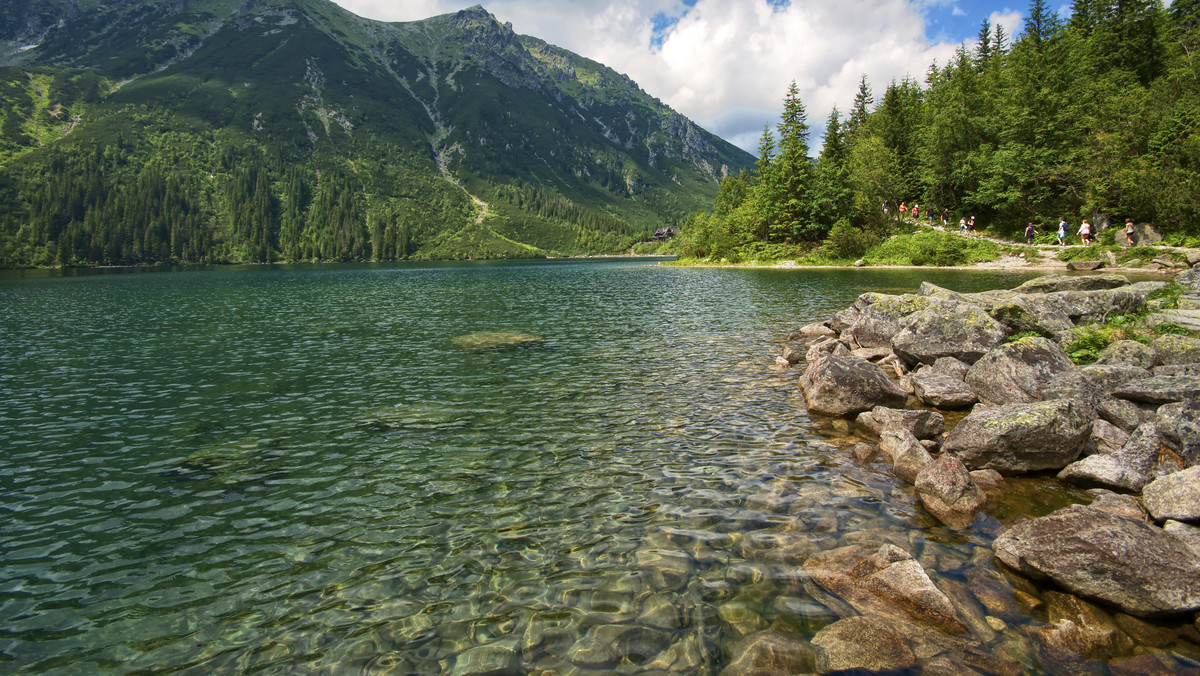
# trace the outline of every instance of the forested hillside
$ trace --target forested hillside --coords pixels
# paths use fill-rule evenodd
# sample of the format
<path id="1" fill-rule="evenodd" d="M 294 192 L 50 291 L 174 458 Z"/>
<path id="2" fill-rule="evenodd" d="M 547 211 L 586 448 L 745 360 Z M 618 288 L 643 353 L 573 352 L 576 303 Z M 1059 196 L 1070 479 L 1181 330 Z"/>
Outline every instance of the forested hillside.
<path id="1" fill-rule="evenodd" d="M 622 251 L 712 200 L 722 178 L 752 164 L 753 157 L 699 128 L 614 71 L 533 38 L 519 36 L 480 7 L 423 21 L 393 24 L 364 20 L 325 0 L 0 0 L 0 266 L 513 257 Z"/>
<path id="2" fill-rule="evenodd" d="M 788 92 L 776 135 L 765 129 L 756 168 L 724 182 L 711 210 L 691 216 L 677 243 L 678 252 L 687 257 L 733 260 L 807 256 L 833 261 L 851 260 L 902 227 L 895 218 L 898 204 L 920 204 L 922 221 L 929 210 L 948 213 L 952 227 L 965 215 L 998 233 L 1017 235 L 1030 220 L 1049 232 L 1061 216 L 1076 224 L 1082 217 L 1151 223 L 1171 241 L 1196 243 L 1200 231 L 1200 0 L 1175 0 L 1169 10 L 1156 0 L 1074 0 L 1070 20 L 1062 23 L 1042 0 L 1031 2 L 1023 32 L 1014 40 L 985 20 L 974 50 L 960 49 L 952 63 L 931 65 L 922 83 L 912 79 L 890 82 L 878 99 L 865 76 L 846 116 L 834 109 L 818 162 L 809 161 L 808 117 L 794 85 Z"/>

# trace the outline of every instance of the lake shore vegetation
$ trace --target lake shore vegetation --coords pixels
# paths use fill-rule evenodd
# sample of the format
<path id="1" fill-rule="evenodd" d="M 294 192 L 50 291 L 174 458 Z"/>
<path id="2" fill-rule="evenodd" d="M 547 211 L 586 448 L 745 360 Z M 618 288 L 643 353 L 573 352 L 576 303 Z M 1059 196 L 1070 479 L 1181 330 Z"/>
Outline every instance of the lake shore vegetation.
<path id="1" fill-rule="evenodd" d="M 1167 9 L 1158 1 L 1075 0 L 1070 20 L 1060 21 L 1043 0 L 1032 1 L 1023 32 L 1011 44 L 1003 28 L 984 21 L 974 49 L 960 48 L 951 63 L 931 64 L 922 83 L 912 78 L 889 82 L 878 102 L 865 75 L 845 117 L 835 107 L 827 121 L 823 147 L 816 161 L 809 159 L 810 132 L 805 108 L 794 82 L 785 95 L 783 115 L 775 130 L 764 128 L 755 168 L 725 179 L 711 209 L 693 214 L 669 248 L 685 262 L 726 263 L 795 261 L 801 264 L 851 264 L 860 259 L 869 264 L 955 265 L 1001 257 L 1005 244 L 968 243 L 947 233 L 917 232 L 917 223 L 935 230 L 956 231 L 970 223 L 969 232 L 1018 243 L 1028 223 L 1036 227 L 1035 243 L 1055 244 L 1059 220 L 1067 220 L 1071 239 L 1083 218 L 1098 223 L 1101 242 L 1112 246 L 1112 233 L 1099 224 L 1127 219 L 1152 226 L 1168 246 L 1200 245 L 1200 63 L 1200 2 L 1176 1 Z M 1071 256 L 1100 256 L 1097 249 Z"/>

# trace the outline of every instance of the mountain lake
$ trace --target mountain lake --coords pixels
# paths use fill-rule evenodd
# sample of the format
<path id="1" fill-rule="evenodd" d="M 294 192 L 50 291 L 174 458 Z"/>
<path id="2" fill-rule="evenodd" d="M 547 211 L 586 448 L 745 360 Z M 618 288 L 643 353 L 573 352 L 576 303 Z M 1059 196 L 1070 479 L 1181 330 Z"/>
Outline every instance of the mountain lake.
<path id="1" fill-rule="evenodd" d="M 1082 499 L 1051 479 L 1012 479 L 1011 504 L 1001 502 L 965 530 L 947 529 L 921 510 L 912 487 L 826 443 L 837 432 L 807 416 L 797 382 L 800 370 L 773 370 L 779 342 L 800 326 L 829 317 L 865 291 L 914 292 L 923 280 L 965 292 L 1015 286 L 1033 274 L 916 270 L 675 269 L 636 259 L 5 272 L 0 277 L 0 673 L 53 673 L 719 673 L 744 635 L 769 629 L 806 641 L 844 611 L 821 603 L 797 579 L 800 554 L 852 544 L 904 543 L 939 584 L 962 588 L 984 578 L 1015 594 L 992 560 L 990 543 L 1012 519 Z M 1028 674 L 1045 670 L 1022 631 L 1046 620 L 1026 611 L 989 637 L 986 646 Z M 1193 667 L 1198 648 L 1180 639 L 1164 649 Z"/>

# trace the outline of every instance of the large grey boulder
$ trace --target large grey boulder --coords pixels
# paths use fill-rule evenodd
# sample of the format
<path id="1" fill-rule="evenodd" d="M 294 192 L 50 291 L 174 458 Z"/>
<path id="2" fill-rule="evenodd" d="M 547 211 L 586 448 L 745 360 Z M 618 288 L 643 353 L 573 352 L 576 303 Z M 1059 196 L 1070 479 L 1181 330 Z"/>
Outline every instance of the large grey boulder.
<path id="1" fill-rule="evenodd" d="M 1193 522 L 1200 521 L 1200 467 L 1192 467 L 1157 479 L 1143 489 L 1143 502 L 1152 517 L 1160 521 L 1168 519 L 1184 522 Z"/>
<path id="2" fill-rule="evenodd" d="M 1113 289 L 1130 286 L 1130 282 L 1126 277 L 1116 274 L 1101 274 L 1099 275 L 1051 275 L 1040 277 L 1027 281 L 1014 289 L 1015 292 L 1025 294 L 1045 294 L 1066 291 L 1087 291 Z"/>
<path id="3" fill-rule="evenodd" d="M 1200 557 L 1176 537 L 1144 522 L 1117 516 L 1095 507 L 1075 505 L 1046 516 L 1020 523 L 995 540 L 993 546 L 996 556 L 1008 567 L 1038 580 L 1050 580 L 1072 593 L 1112 605 L 1132 615 L 1148 618 L 1188 614 L 1200 610 Z"/>
<path id="4" fill-rule="evenodd" d="M 969 469 L 994 469 L 1006 475 L 1061 468 L 1074 461 L 1082 452 L 1091 430 L 1092 411 L 1076 400 L 1054 400 L 1024 404 L 1014 404 L 975 410 L 961 421 L 946 437 L 942 451 L 956 455 Z"/>
<path id="5" fill-rule="evenodd" d="M 1093 406 L 1119 388 L 1139 380 L 1150 378 L 1152 374 L 1144 368 L 1116 365 L 1092 365 L 1073 369 L 1060 375 L 1042 386 L 1039 397 L 1044 400 L 1055 399 L 1076 399 Z"/>
<path id="6" fill-rule="evenodd" d="M 944 415 L 935 411 L 897 409 L 880 406 L 859 415 L 856 422 L 878 436 L 887 430 L 905 429 L 918 439 L 933 439 L 944 432 Z"/>
<path id="7" fill-rule="evenodd" d="M 999 405 L 1015 403 L 1030 403 L 1039 400 L 1041 389 L 1062 374 L 1075 368 L 1073 363 L 1056 343 L 1041 337 L 1026 337 L 1009 344 L 997 347 L 986 354 L 971 367 L 966 376 L 966 382 L 984 404 Z"/>
<path id="8" fill-rule="evenodd" d="M 1174 280 L 1179 285 L 1193 289 L 1200 289 L 1200 267 L 1192 267 L 1192 268 L 1176 276 Z"/>
<path id="9" fill-rule="evenodd" d="M 1165 405 L 1158 409 L 1158 426 L 1163 438 L 1164 444 L 1180 456 L 1188 467 L 1200 464 L 1200 401 L 1190 399 L 1189 401 Z"/>
<path id="10" fill-rule="evenodd" d="M 1064 332 L 1076 327 L 1059 301 L 1049 302 L 1045 295 L 1017 295 L 993 305 L 989 311 L 992 317 L 1006 326 L 1014 333 L 1036 332 L 1044 337 L 1058 339 Z"/>
<path id="11" fill-rule="evenodd" d="M 1113 396 L 1123 399 L 1157 405 L 1177 402 L 1200 397 L 1200 376 L 1154 376 L 1125 384 L 1112 391 Z"/>
<path id="12" fill-rule="evenodd" d="M 1157 362 L 1157 353 L 1155 349 L 1136 341 L 1126 340 L 1121 340 L 1113 343 L 1102 351 L 1097 364 L 1120 365 L 1149 369 L 1155 366 Z"/>
<path id="13" fill-rule="evenodd" d="M 1048 294 L 1052 302 L 1060 303 L 1060 307 L 1065 311 L 1074 323 L 1083 324 L 1100 322 L 1111 316 L 1131 313 L 1141 308 L 1150 292 L 1129 285 L 1122 288 L 1086 291 L 1065 291 Z"/>
<path id="14" fill-rule="evenodd" d="M 1164 335 L 1153 342 L 1151 346 L 1156 352 L 1158 364 L 1163 365 L 1171 365 L 1195 363 L 1200 362 L 1200 338 L 1194 338 L 1189 336 L 1171 335 Z"/>
<path id="15" fill-rule="evenodd" d="M 926 509 L 942 522 L 953 527 L 963 526 L 972 522 L 977 511 L 987 504 L 987 496 L 976 483 L 963 463 L 952 455 L 943 455 L 928 465 L 915 479 L 915 487 Z"/>
<path id="16" fill-rule="evenodd" d="M 956 409 L 970 406 L 978 402 L 978 397 L 963 379 L 939 371 L 923 369 L 922 371 L 912 374 L 909 379 L 915 395 L 919 401 L 926 405 L 941 409 Z"/>
<path id="17" fill-rule="evenodd" d="M 888 377 L 880 367 L 864 360 L 830 354 L 820 358 L 810 365 L 800 380 L 800 385 L 809 410 L 833 416 L 844 416 L 868 411 L 878 406 L 897 408 L 903 406 L 907 398 L 907 392 Z"/>
<path id="18" fill-rule="evenodd" d="M 1059 473 L 1058 478 L 1077 485 L 1106 487 L 1117 490 L 1136 493 L 1156 478 L 1161 463 L 1160 454 L 1162 439 L 1156 424 L 1149 423 L 1139 427 L 1118 452 L 1110 454 L 1100 454 L 1087 457 L 1068 466 Z M 1167 471 L 1178 471 L 1178 467 L 1172 467 Z"/>
<path id="19" fill-rule="evenodd" d="M 900 330 L 902 321 L 910 315 L 929 306 L 930 299 L 912 294 L 898 295 L 891 295 L 876 293 L 867 293 L 860 296 L 853 307 L 858 311 L 857 318 L 842 332 L 842 338 L 851 339 L 863 348 L 890 347 L 893 336 Z"/>
<path id="20" fill-rule="evenodd" d="M 953 301 L 934 301 L 926 308 L 911 315 L 903 322 L 901 330 L 892 339 L 893 351 L 911 367 L 919 363 L 933 364 L 940 358 L 951 357 L 967 363 L 973 363 L 1006 339 L 1010 331 L 991 317 L 977 305 Z"/>

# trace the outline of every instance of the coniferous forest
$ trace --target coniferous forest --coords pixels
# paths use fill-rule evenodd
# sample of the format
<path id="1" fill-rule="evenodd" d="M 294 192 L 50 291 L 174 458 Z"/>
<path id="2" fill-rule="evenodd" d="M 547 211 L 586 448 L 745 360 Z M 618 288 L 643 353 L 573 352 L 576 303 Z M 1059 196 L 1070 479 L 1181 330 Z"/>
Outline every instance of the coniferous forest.
<path id="1" fill-rule="evenodd" d="M 952 225 L 969 216 L 994 233 L 1014 237 L 1031 221 L 1049 233 L 1061 217 L 1076 225 L 1081 218 L 1132 219 L 1153 225 L 1171 243 L 1196 245 L 1200 232 L 1200 0 L 1175 0 L 1168 10 L 1159 0 L 1074 0 L 1069 20 L 1061 21 L 1043 0 L 1032 0 L 1021 35 L 1013 36 L 984 20 L 974 49 L 960 48 L 951 63 L 931 64 L 922 82 L 906 77 L 877 92 L 865 76 L 845 116 L 836 108 L 829 117 L 823 149 L 816 161 L 810 161 L 807 113 L 794 84 L 787 92 L 777 130 L 764 129 L 755 168 L 725 180 L 711 210 L 692 215 L 674 246 L 686 258 L 739 260 L 807 256 L 811 261 L 850 261 L 904 227 L 895 217 L 899 204 L 920 205 L 922 222 L 931 208 L 939 224 L 944 211 Z"/>
<path id="2" fill-rule="evenodd" d="M 391 24 L 363 19 L 326 0 L 191 0 L 179 3 L 136 0 L 10 0 L 0 3 L 0 267 L 501 258 L 626 252 L 664 225 L 676 226 L 715 197 L 722 177 L 752 165 L 754 156 L 704 131 L 610 68 L 514 31 L 479 6 L 421 21 Z"/>

